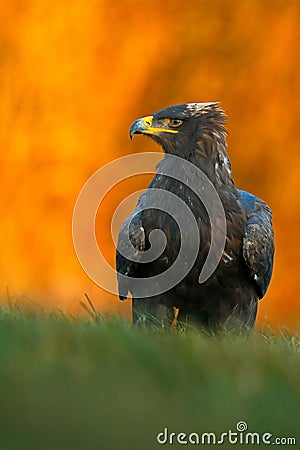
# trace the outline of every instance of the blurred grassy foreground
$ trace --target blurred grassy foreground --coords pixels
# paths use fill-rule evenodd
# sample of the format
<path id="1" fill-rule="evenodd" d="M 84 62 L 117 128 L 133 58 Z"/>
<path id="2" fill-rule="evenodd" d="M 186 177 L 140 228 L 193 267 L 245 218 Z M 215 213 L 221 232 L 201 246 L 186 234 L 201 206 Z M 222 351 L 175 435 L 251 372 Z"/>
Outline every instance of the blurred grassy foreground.
<path id="1" fill-rule="evenodd" d="M 94 321 L 68 318 L 58 313 L 26 313 L 10 308 L 2 308 L 0 314 L 0 409 L 0 448 L 4 450 L 114 449 L 123 450 L 163 448 L 182 448 L 178 445 L 159 445 L 156 441 L 157 434 L 167 427 L 169 431 L 191 433 L 236 431 L 236 422 L 247 421 L 249 432 L 271 433 L 273 437 L 292 436 L 300 442 L 299 420 L 300 382 L 299 335 L 291 336 L 252 333 L 248 335 L 225 335 L 210 338 L 193 332 L 133 329 L 126 321 L 119 319 Z M 258 445 L 234 446 L 240 448 L 258 448 Z M 220 448 L 233 448 L 228 444 L 223 444 Z"/>

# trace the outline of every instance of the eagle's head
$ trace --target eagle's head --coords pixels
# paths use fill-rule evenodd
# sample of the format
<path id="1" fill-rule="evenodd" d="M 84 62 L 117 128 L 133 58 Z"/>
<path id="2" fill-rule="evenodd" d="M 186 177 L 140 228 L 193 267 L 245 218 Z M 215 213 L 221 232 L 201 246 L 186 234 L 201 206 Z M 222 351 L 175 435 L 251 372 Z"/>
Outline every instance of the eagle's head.
<path id="1" fill-rule="evenodd" d="M 208 103 L 190 103 L 177 105 L 168 107 L 155 113 L 151 116 L 144 117 L 134 122 L 130 129 L 130 138 L 135 134 L 144 134 L 149 136 L 162 146 L 163 150 L 167 153 L 173 154 L 188 159 L 198 149 L 202 148 L 202 151 L 208 151 L 214 141 L 218 141 L 226 146 L 225 136 L 226 132 L 224 125 L 226 118 L 225 113 L 217 102 L 210 102 Z"/>

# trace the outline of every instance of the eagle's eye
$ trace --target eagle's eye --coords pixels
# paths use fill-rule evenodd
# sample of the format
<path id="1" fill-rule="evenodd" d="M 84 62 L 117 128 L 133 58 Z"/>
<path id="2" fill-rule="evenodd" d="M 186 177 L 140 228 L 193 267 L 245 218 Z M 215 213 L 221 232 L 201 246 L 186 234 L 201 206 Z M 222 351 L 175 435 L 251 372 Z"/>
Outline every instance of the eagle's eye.
<path id="1" fill-rule="evenodd" d="M 178 119 L 168 119 L 169 124 L 174 127 L 176 127 L 180 126 L 183 122 L 182 120 Z"/>

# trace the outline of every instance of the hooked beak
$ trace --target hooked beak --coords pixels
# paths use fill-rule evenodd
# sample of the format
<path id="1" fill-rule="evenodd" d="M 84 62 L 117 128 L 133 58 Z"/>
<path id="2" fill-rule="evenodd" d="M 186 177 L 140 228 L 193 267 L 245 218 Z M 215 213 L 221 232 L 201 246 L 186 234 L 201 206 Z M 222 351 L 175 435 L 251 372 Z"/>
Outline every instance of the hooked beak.
<path id="1" fill-rule="evenodd" d="M 130 129 L 130 140 L 134 134 L 148 134 L 152 135 L 157 134 L 162 132 L 173 133 L 178 133 L 178 130 L 174 130 L 168 129 L 161 127 L 154 127 L 152 126 L 153 116 L 149 116 L 138 119 L 132 125 Z"/>

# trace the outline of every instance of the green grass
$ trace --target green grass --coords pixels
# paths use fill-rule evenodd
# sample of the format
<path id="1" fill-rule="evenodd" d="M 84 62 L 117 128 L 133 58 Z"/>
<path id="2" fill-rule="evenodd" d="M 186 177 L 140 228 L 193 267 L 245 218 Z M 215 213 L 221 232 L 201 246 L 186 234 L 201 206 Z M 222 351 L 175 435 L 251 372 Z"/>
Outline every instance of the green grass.
<path id="1" fill-rule="evenodd" d="M 123 319 L 111 319 L 92 321 L 68 318 L 59 313 L 25 313 L 12 308 L 1 308 L 0 313 L 0 450 L 67 450 L 72 449 L 137 450 L 161 448 L 207 448 L 203 445 L 158 445 L 156 435 L 166 427 L 171 432 L 191 433 L 236 431 L 236 422 L 245 421 L 248 425 L 248 431 L 262 433 L 268 432 L 275 436 L 296 437 L 298 445 L 290 447 L 300 448 L 299 408 L 300 404 L 300 335 L 290 336 L 255 333 L 236 335 L 225 333 L 211 338 L 194 332 L 134 329 Z M 223 444 L 209 447 L 230 448 L 265 448 L 261 446 Z"/>

